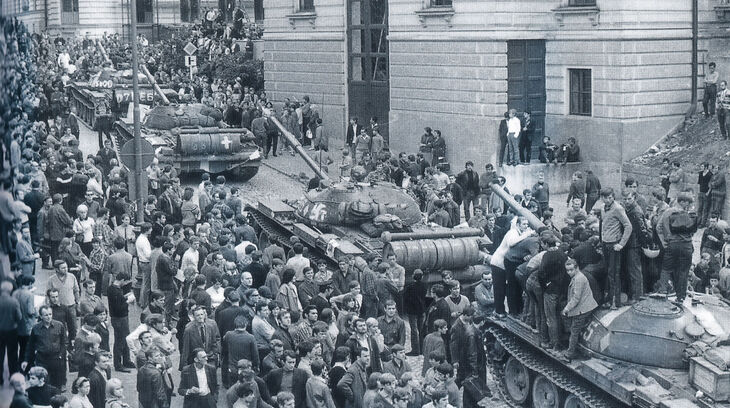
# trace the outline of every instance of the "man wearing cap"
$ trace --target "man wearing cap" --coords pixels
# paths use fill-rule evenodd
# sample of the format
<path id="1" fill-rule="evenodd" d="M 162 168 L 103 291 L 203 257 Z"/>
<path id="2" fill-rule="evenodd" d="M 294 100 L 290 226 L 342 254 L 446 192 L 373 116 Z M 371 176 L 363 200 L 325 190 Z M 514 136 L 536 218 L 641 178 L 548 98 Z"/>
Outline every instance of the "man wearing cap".
<path id="1" fill-rule="evenodd" d="M 165 294 L 165 321 L 170 324 L 174 311 L 176 295 L 174 279 L 177 273 L 177 268 L 172 258 L 174 250 L 174 246 L 171 242 L 165 241 L 162 247 L 162 254 L 157 258 L 156 268 L 158 283 L 158 289 Z"/>

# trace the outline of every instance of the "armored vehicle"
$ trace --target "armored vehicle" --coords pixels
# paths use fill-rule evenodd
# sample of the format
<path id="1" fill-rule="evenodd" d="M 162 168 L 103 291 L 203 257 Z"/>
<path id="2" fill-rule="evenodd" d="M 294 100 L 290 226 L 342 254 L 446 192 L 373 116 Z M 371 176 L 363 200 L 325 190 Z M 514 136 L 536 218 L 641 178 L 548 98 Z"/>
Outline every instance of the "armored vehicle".
<path id="1" fill-rule="evenodd" d="M 541 347 L 538 331 L 515 317 L 508 316 L 504 319 L 487 317 L 484 327 L 488 367 L 504 400 L 514 407 L 557 408 L 617 408 L 632 407 L 691 408 L 704 407 L 730 408 L 730 349 L 727 345 L 730 334 L 730 307 L 727 301 L 716 296 L 690 292 L 684 302 L 678 303 L 674 295 L 652 294 L 631 305 L 624 306 L 616 310 L 595 309 L 591 322 L 582 335 L 580 346 L 585 358 L 568 361 L 560 354 Z M 497 185 L 491 188 L 511 206 L 518 204 Z M 532 221 L 534 229 L 540 225 Z"/>
<path id="2" fill-rule="evenodd" d="M 480 279 L 481 269 L 473 267 L 482 263 L 483 257 L 480 247 L 483 231 L 469 228 L 461 229 L 433 228 L 426 225 L 417 203 L 404 189 L 387 182 L 359 182 L 355 180 L 334 181 L 316 165 L 293 135 L 271 117 L 283 136 L 320 179 L 320 188 L 305 193 L 301 199 L 294 201 L 260 201 L 257 205 L 246 208 L 259 237 L 261 248 L 266 247 L 273 238 L 286 248 L 290 246 L 289 238 L 297 235 L 310 250 L 314 257 L 324 259 L 335 265 L 340 255 L 363 256 L 367 254 L 386 255 L 392 253 L 408 273 L 418 268 L 425 272 L 424 281 L 440 279 L 440 275 L 427 272 L 447 269 L 452 270 L 456 278 L 467 284 Z"/>
<path id="3" fill-rule="evenodd" d="M 141 136 L 151 143 L 155 150 L 160 163 L 170 163 L 180 173 L 207 172 L 211 173 L 234 172 L 237 181 L 246 181 L 257 174 L 261 161 L 261 155 L 258 147 L 254 142 L 254 135 L 246 129 L 234 128 L 225 128 L 222 124 L 222 113 L 217 109 L 200 104 L 187 104 L 183 105 L 156 106 L 147 111 L 141 125 Z M 133 118 L 121 118 L 115 122 L 116 146 L 120 147 L 127 141 L 133 138 Z"/>

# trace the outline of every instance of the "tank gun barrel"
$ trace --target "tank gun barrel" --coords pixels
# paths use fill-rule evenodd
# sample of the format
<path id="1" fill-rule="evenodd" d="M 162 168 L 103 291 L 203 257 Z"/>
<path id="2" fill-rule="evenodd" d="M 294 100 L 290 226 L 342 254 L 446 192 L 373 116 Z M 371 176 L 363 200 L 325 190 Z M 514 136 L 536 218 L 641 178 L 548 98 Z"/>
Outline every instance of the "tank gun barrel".
<path id="1" fill-rule="evenodd" d="M 95 43 L 98 49 L 102 55 L 104 59 L 105 62 L 111 63 L 113 64 L 106 51 L 105 48 L 102 43 L 98 40 L 96 40 Z"/>
<path id="2" fill-rule="evenodd" d="M 165 106 L 170 104 L 169 100 L 166 96 L 162 91 L 156 82 L 156 81 L 147 68 L 145 64 L 140 64 L 140 68 L 152 86 L 154 90 L 158 95 Z"/>
<path id="3" fill-rule="evenodd" d="M 545 226 L 543 222 L 531 212 L 518 203 L 514 199 L 510 194 L 506 193 L 500 185 L 496 183 L 492 183 L 490 186 L 493 193 L 497 194 L 500 198 L 506 202 L 518 215 L 525 217 L 528 221 L 531 227 L 536 230 L 541 227 Z"/>
<path id="4" fill-rule="evenodd" d="M 299 154 L 305 162 L 315 173 L 321 180 L 330 180 L 330 177 L 320 169 L 316 163 L 306 152 L 293 134 L 284 128 L 284 127 L 270 110 L 264 108 L 264 116 L 271 120 L 279 130 L 282 135 L 287 141 Z"/>

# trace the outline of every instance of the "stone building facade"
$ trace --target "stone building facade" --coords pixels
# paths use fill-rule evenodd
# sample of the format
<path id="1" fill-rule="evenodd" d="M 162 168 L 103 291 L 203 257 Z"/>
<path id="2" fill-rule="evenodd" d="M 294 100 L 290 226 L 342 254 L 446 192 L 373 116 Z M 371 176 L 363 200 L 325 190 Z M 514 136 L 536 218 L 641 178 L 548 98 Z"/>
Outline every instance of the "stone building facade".
<path id="1" fill-rule="evenodd" d="M 392 151 L 415 151 L 425 125 L 442 131 L 448 143 L 448 160 L 459 169 L 468 157 L 479 165 L 496 161 L 499 123 L 508 108 L 531 111 L 539 135 L 547 135 L 558 145 L 573 135 L 580 141 L 583 161 L 604 164 L 607 172 L 618 171 L 618 164 L 639 154 L 682 122 L 691 100 L 692 0 L 265 0 L 265 85 L 268 96 L 277 101 L 307 95 L 318 105 L 331 138 L 344 138 L 347 118 L 357 115 L 363 124 L 372 115 L 378 116 L 379 125 L 388 135 Z M 730 73 L 728 19 L 720 0 L 697 0 L 700 9 L 699 52 L 699 84 L 708 61 L 717 60 L 723 79 Z"/>
<path id="2" fill-rule="evenodd" d="M 89 33 L 93 36 L 98 36 L 104 33 L 127 33 L 130 25 L 129 0 L 0 0 L 0 14 L 6 16 L 16 16 L 34 32 L 47 31 L 52 35 L 72 35 Z M 167 27 L 200 21 L 204 10 L 208 8 L 218 8 L 220 0 L 135 0 L 137 9 L 137 26 L 139 32 L 152 38 L 160 31 Z M 256 18 L 263 19 L 262 11 L 256 12 L 255 2 L 260 6 L 264 0 L 235 0 L 237 4 L 245 9 L 252 21 Z"/>

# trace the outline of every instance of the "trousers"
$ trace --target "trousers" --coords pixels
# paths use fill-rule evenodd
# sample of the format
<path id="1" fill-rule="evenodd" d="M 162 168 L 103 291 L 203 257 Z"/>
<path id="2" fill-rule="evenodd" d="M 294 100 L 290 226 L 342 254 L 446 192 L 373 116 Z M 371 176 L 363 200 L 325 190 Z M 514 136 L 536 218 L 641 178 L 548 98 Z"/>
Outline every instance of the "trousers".
<path id="1" fill-rule="evenodd" d="M 114 337 L 113 352 L 114 368 L 120 368 L 123 364 L 127 364 L 131 363 L 131 358 L 129 349 L 125 338 L 130 334 L 128 317 L 111 317 L 111 324 L 113 328 Z"/>
<path id="2" fill-rule="evenodd" d="M 717 93 L 717 84 L 707 84 L 705 87 L 703 99 L 703 107 L 705 116 L 708 117 L 715 114 L 715 109 Z"/>
<path id="3" fill-rule="evenodd" d="M 621 302 L 621 281 L 620 277 L 621 257 L 621 252 L 613 249 L 615 243 L 609 243 L 603 242 L 603 253 L 606 266 L 608 283 L 606 301 L 613 305 L 620 306 Z"/>
<path id="4" fill-rule="evenodd" d="M 697 203 L 698 225 L 700 226 L 705 225 L 710 214 L 711 208 L 711 199 L 708 197 L 706 192 L 698 192 Z"/>
<path id="5" fill-rule="evenodd" d="M 587 312 L 579 315 L 568 317 L 570 328 L 569 346 L 568 347 L 567 354 L 572 357 L 577 356 L 577 349 L 581 335 L 590 322 L 592 312 Z"/>
<path id="6" fill-rule="evenodd" d="M 669 242 L 666 247 L 662 262 L 662 267 L 660 279 L 663 292 L 669 292 L 669 281 L 671 280 L 677 297 L 677 301 L 682 301 L 686 296 L 688 276 L 690 267 L 692 263 L 692 259 L 693 247 L 692 242 Z"/>
<path id="7" fill-rule="evenodd" d="M 67 380 L 67 364 L 65 356 L 59 356 L 54 354 L 45 355 L 41 353 L 36 353 L 35 360 L 35 365 L 45 368 L 48 372 L 48 383 L 57 388 L 65 387 Z"/>
<path id="8" fill-rule="evenodd" d="M 519 155 L 521 163 L 530 163 L 531 159 L 531 142 L 530 137 L 522 133 L 519 138 Z"/>
<path id="9" fill-rule="evenodd" d="M 138 272 L 142 277 L 142 282 L 140 291 L 140 295 L 139 304 L 142 309 L 146 308 L 149 302 L 149 298 L 151 290 L 151 266 L 149 262 L 138 262 Z"/>
<path id="10" fill-rule="evenodd" d="M 519 163 L 519 138 L 515 138 L 513 133 L 509 133 L 507 136 L 507 165 L 513 164 L 512 165 Z"/>
<path id="11" fill-rule="evenodd" d="M 495 313 L 500 314 L 505 314 L 505 303 L 507 284 L 507 279 L 505 270 L 496 266 L 492 266 L 493 283 L 493 287 L 495 306 Z"/>
<path id="12" fill-rule="evenodd" d="M 720 129 L 721 134 L 724 139 L 728 139 L 727 128 L 727 111 L 725 108 L 721 108 L 717 110 L 717 117 Z"/>
<path id="13" fill-rule="evenodd" d="M 9 373 L 12 374 L 18 371 L 19 367 L 18 358 L 18 338 L 16 330 L 11 330 L 7 331 L 0 331 L 0 367 L 3 367 L 6 353 L 7 352 L 8 365 Z"/>
<path id="14" fill-rule="evenodd" d="M 274 133 L 270 134 L 267 134 L 266 140 L 265 153 L 266 157 L 271 151 L 273 146 L 273 150 L 274 154 L 277 154 L 278 145 L 278 141 L 279 137 L 278 133 L 272 134 Z"/>
<path id="15" fill-rule="evenodd" d="M 469 193 L 465 193 L 463 197 L 463 206 L 464 210 L 465 218 L 468 221 L 471 217 L 471 209 L 474 204 L 475 206 L 475 197 L 473 194 Z"/>
<path id="16" fill-rule="evenodd" d="M 627 277 L 629 282 L 629 291 L 628 293 L 631 298 L 636 301 L 643 295 L 643 280 L 641 260 L 640 249 L 639 247 L 627 247 L 623 249 L 623 255 Z"/>
<path id="17" fill-rule="evenodd" d="M 559 305 L 559 295 L 552 293 L 543 293 L 544 304 L 544 308 L 546 323 L 548 330 L 550 347 L 557 349 L 560 344 L 561 336 L 561 329 Z"/>
<path id="18" fill-rule="evenodd" d="M 419 327 L 422 327 L 424 320 L 424 314 L 413 315 L 415 314 L 408 314 L 408 320 L 410 328 L 411 352 L 421 355 L 421 345 L 422 339 L 419 332 Z"/>
<path id="19" fill-rule="evenodd" d="M 521 314 L 523 305 L 522 296 L 523 291 L 516 276 L 516 271 L 519 264 L 506 259 L 504 262 L 505 266 L 506 284 L 507 282 L 506 294 L 507 302 L 509 309 L 509 313 L 514 316 Z"/>

